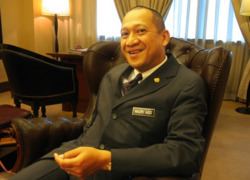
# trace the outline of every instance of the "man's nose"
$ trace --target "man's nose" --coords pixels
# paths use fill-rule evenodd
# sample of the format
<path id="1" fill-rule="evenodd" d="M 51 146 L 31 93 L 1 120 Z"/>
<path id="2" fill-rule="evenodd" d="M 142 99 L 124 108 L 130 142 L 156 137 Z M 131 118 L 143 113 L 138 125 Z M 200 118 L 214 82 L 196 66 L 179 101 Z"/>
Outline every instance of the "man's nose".
<path id="1" fill-rule="evenodd" d="M 138 44 L 139 42 L 138 36 L 134 33 L 132 33 L 128 36 L 127 40 L 127 44 L 126 42 L 127 46 L 132 46 Z"/>

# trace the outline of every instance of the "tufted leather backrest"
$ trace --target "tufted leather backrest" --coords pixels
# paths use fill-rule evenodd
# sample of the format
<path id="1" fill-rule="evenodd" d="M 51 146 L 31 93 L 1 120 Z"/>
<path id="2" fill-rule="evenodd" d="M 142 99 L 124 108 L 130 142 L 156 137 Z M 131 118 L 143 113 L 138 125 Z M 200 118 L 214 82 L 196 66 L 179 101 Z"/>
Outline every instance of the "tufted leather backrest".
<path id="1" fill-rule="evenodd" d="M 88 50 L 84 57 L 83 69 L 86 74 L 85 74 L 90 94 L 88 107 L 84 114 L 84 119 L 90 119 L 95 106 L 96 98 L 96 97 L 101 80 L 106 72 L 111 68 L 117 64 L 118 64 L 124 61 L 122 57 L 121 56 L 119 42 L 113 41 L 101 41 L 92 45 Z"/>
<path id="2" fill-rule="evenodd" d="M 204 80 L 207 85 L 208 91 L 208 116 L 204 127 L 204 135 L 207 140 L 210 140 L 211 132 L 215 123 L 215 121 L 218 115 L 221 105 L 228 76 L 230 70 L 231 62 L 231 53 L 227 50 L 221 47 L 217 47 L 209 49 L 202 48 L 190 42 L 186 41 L 182 39 L 172 38 L 170 43 L 167 48 L 167 51 L 171 52 L 176 58 L 179 62 L 185 64 L 189 68 L 199 74 Z"/>
<path id="3" fill-rule="evenodd" d="M 203 134 L 206 140 L 206 144 L 203 161 L 204 161 L 210 141 L 214 127 L 222 102 L 227 80 L 229 74 L 231 63 L 231 52 L 221 47 L 217 47 L 210 49 L 201 48 L 193 43 L 182 39 L 175 38 L 171 38 L 170 42 L 166 48 L 166 53 L 172 53 L 175 58 L 181 63 L 182 63 L 192 70 L 199 74 L 204 80 L 207 86 L 208 92 L 208 115 L 205 122 L 204 126 L 204 130 Z M 98 42 L 90 47 L 85 57 L 84 66 L 90 91 L 94 97 L 97 93 L 100 82 L 103 76 L 110 68 L 119 63 L 123 61 L 124 58 L 121 55 L 119 46 L 119 42 L 109 41 L 101 41 L 103 42 Z M 93 109 L 94 103 L 90 103 L 89 109 L 89 113 L 91 113 Z M 95 101 L 95 98 L 92 99 Z"/>
<path id="4" fill-rule="evenodd" d="M 83 67 L 85 72 L 86 72 L 87 80 L 89 86 L 90 92 L 94 93 L 96 96 L 99 86 L 99 84 L 102 78 L 107 71 L 115 65 L 121 61 L 119 61 L 120 57 L 120 51 L 119 42 L 111 41 L 102 41 L 104 42 L 99 42 L 91 46 L 88 50 L 84 58 L 84 63 Z"/>
<path id="5" fill-rule="evenodd" d="M 227 50 L 222 47 L 217 47 L 210 49 L 202 48 L 198 46 L 191 42 L 176 38 L 171 38 L 171 42 L 167 45 L 167 52 L 171 52 L 176 59 L 181 63 L 182 63 L 192 70 L 199 74 L 204 80 L 207 86 L 208 94 L 208 114 L 204 124 L 203 134 L 206 140 L 205 149 L 202 161 L 202 164 L 200 172 L 202 172 L 203 167 L 206 156 L 212 135 L 214 127 L 216 123 L 217 119 L 221 106 L 225 90 L 226 84 L 228 78 L 231 65 L 231 52 Z"/>

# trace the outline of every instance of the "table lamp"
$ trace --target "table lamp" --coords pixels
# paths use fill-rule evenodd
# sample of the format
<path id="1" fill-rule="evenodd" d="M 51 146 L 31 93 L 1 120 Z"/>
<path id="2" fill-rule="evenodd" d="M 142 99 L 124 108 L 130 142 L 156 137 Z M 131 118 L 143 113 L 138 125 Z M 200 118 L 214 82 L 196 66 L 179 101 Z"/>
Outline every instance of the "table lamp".
<path id="1" fill-rule="evenodd" d="M 69 0 L 42 0 L 41 3 L 41 12 L 43 15 L 54 16 L 54 22 L 55 40 L 55 50 L 56 54 L 59 50 L 58 35 L 58 16 L 69 16 L 70 14 Z"/>
<path id="2" fill-rule="evenodd" d="M 242 0 L 240 10 L 240 15 L 246 16 L 250 16 L 250 1 L 248 0 Z"/>
<path id="3" fill-rule="evenodd" d="M 240 10 L 240 15 L 244 16 L 248 16 L 249 20 L 248 18 L 248 29 L 250 32 L 250 0 L 242 0 Z M 236 111 L 240 113 L 246 114 L 250 114 L 250 106 L 249 108 L 250 102 L 250 77 L 249 79 L 247 91 L 246 102 L 246 106 L 244 107 L 240 107 L 236 108 Z M 245 70 L 249 69 L 250 71 L 250 68 L 246 68 L 249 67 L 250 67 L 250 61 L 248 61 L 247 65 Z"/>
<path id="4" fill-rule="evenodd" d="M 250 0 L 242 0 L 240 10 L 240 15 L 244 16 L 248 16 L 249 20 L 249 22 L 247 23 L 248 25 L 249 32 L 250 30 Z"/>

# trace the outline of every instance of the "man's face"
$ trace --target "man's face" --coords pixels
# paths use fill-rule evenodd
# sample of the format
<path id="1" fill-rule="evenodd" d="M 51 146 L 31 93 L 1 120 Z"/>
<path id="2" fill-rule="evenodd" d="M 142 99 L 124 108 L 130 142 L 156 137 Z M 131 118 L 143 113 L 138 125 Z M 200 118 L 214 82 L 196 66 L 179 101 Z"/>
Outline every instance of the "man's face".
<path id="1" fill-rule="evenodd" d="M 147 71 L 148 70 L 162 62 L 165 56 L 165 47 L 169 40 L 169 32 L 165 30 L 160 33 L 153 21 L 152 13 L 148 10 L 144 9 L 134 9 L 125 16 L 123 20 L 121 32 L 121 48 L 124 55 L 128 63 L 133 67 L 141 72 Z"/>

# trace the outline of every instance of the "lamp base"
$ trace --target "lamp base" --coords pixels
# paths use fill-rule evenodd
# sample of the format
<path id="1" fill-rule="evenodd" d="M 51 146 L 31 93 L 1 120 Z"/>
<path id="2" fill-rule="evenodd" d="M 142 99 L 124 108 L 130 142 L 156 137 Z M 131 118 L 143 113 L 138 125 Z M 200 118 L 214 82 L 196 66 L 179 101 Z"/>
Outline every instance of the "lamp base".
<path id="1" fill-rule="evenodd" d="M 248 107 L 239 107 L 235 109 L 237 112 L 244 114 L 250 114 L 250 108 Z"/>

